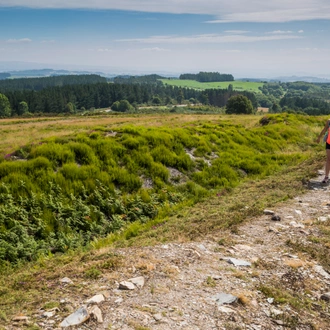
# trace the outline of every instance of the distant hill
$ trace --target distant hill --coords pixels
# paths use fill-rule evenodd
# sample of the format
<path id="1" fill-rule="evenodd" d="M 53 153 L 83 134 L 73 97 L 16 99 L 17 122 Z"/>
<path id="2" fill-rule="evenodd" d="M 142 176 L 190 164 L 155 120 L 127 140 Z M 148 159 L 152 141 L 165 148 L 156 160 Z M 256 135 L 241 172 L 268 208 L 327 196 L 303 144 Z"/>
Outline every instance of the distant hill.
<path id="1" fill-rule="evenodd" d="M 267 78 L 239 78 L 238 80 L 242 81 L 257 82 L 295 82 L 300 81 L 312 83 L 330 83 L 330 79 L 310 76 L 281 76 L 283 77 Z"/>
<path id="2" fill-rule="evenodd" d="M 45 69 L 20 70 L 16 71 L 8 71 L 9 74 L 10 72 L 11 78 L 31 78 L 56 76 L 73 75 L 90 75 L 91 73 L 92 72 L 84 71 L 77 71 L 61 70 L 57 70 L 45 68 Z M 102 72 L 93 72 L 93 74 L 104 75 Z"/>

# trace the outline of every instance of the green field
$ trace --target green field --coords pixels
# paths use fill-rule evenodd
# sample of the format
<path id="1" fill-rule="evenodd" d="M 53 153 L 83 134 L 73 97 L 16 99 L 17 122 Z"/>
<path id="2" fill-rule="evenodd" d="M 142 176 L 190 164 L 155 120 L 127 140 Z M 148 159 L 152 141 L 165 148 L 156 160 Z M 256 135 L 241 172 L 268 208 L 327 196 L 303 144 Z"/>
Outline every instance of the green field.
<path id="1" fill-rule="evenodd" d="M 222 82 L 217 82 L 203 83 L 193 80 L 168 79 L 159 79 L 165 84 L 171 85 L 173 86 L 191 88 L 200 90 L 211 89 L 224 89 L 228 88 L 229 84 L 233 85 L 234 90 L 241 91 L 245 91 L 260 92 L 259 87 L 263 86 L 265 83 L 249 82 L 242 81 Z"/>

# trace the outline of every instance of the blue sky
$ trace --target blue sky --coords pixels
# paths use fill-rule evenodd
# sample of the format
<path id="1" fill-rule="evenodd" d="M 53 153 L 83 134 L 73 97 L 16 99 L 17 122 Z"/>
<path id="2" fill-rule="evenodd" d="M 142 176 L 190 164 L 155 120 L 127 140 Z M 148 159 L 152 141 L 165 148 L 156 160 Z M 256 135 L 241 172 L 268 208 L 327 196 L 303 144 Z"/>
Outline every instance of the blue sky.
<path id="1" fill-rule="evenodd" d="M 236 77 L 266 77 L 300 75 L 309 75 L 330 77 L 330 0 L 279 0 L 267 2 L 263 0 L 118 0 L 0 0 L 0 62 L 21 62 L 40 63 L 40 67 L 49 67 L 69 69 L 96 69 L 116 73 L 143 73 L 158 72 L 177 73 L 207 71 L 218 71 L 222 73 L 231 73 Z"/>

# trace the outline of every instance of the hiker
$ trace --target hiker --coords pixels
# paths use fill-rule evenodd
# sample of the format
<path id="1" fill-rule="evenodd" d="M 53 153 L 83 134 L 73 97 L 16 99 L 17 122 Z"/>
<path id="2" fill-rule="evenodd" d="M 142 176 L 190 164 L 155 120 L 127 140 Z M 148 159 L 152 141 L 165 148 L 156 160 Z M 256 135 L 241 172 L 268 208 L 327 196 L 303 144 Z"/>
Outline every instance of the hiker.
<path id="1" fill-rule="evenodd" d="M 322 137 L 323 136 L 324 136 L 323 140 L 326 144 L 326 157 L 325 172 L 325 176 L 323 180 L 322 179 L 322 183 L 327 183 L 329 182 L 330 162 L 330 133 L 329 135 L 330 127 L 330 120 L 327 120 L 327 121 L 323 129 L 319 135 L 316 141 L 318 143 L 319 143 Z"/>

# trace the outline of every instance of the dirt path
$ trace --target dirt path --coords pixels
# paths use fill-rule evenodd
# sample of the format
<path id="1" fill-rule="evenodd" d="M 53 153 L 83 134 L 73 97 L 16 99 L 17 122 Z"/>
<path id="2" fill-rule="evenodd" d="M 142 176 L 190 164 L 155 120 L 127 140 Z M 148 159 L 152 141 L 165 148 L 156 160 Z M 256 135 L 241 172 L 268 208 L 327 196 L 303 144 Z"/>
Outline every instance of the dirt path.
<path id="1" fill-rule="evenodd" d="M 323 294 L 330 292 L 330 275 L 312 258 L 303 251 L 293 251 L 288 242 L 300 242 L 307 245 L 312 237 L 319 237 L 319 222 L 329 223 L 327 218 L 330 213 L 330 202 L 329 187 L 320 185 L 321 176 L 316 181 L 310 183 L 310 190 L 304 195 L 284 203 L 273 210 L 274 214 L 265 214 L 241 226 L 236 233 L 227 232 L 217 233 L 203 241 L 183 244 L 173 243 L 152 247 L 124 249 L 113 251 L 124 262 L 123 266 L 99 279 L 79 283 L 82 293 L 73 295 L 69 284 L 62 286 L 60 306 L 52 316 L 45 316 L 43 310 L 36 311 L 36 324 L 43 329 L 57 329 L 66 316 L 83 306 L 89 311 L 86 300 L 97 294 L 103 294 L 105 301 L 98 304 L 104 322 L 99 323 L 91 318 L 75 328 L 82 329 L 158 330 L 181 329 L 189 330 L 230 329 L 321 329 L 325 330 L 330 328 L 329 302 L 320 299 Z M 118 283 L 142 276 L 145 282 L 142 288 L 133 285 L 134 290 L 121 290 Z M 221 304 L 215 299 L 228 296 L 218 296 L 222 293 L 230 294 L 239 299 L 233 303 Z M 234 258 L 251 263 L 251 266 L 236 266 L 229 263 L 228 258 Z M 280 221 L 271 220 L 274 215 L 280 217 Z M 18 329 L 14 325 L 7 329 Z"/>

